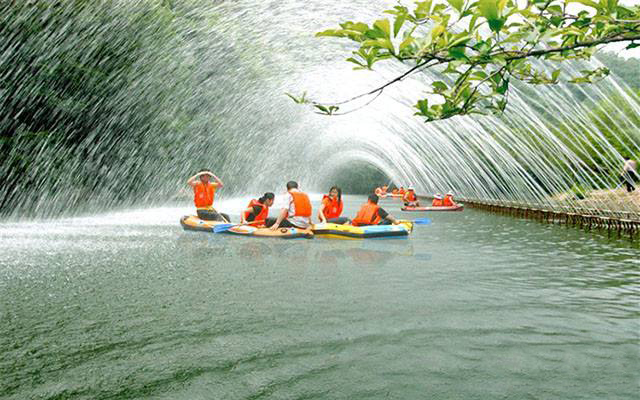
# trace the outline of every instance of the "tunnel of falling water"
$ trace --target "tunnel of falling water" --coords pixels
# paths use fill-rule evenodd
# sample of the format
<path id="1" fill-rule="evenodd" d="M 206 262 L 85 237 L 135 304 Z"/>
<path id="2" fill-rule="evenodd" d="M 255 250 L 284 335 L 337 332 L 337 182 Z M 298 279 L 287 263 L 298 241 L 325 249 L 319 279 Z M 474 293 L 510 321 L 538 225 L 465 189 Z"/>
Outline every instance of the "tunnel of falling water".
<path id="1" fill-rule="evenodd" d="M 640 154 L 640 100 L 613 76 L 597 84 L 572 90 L 566 85 L 543 87 L 516 86 L 511 94 L 509 108 L 503 116 L 463 117 L 427 124 L 413 115 L 412 106 L 436 75 L 429 73 L 418 75 L 386 90 L 378 99 L 365 108 L 342 117 L 323 117 L 292 103 L 283 93 L 307 91 L 317 100 L 338 100 L 363 92 L 401 73 L 407 67 L 393 63 L 381 64 L 374 73 L 354 72 L 344 60 L 351 48 L 339 40 L 313 38 L 313 33 L 347 19 L 373 21 L 392 1 L 336 1 L 308 4 L 293 0 L 254 3 L 242 0 L 230 2 L 173 2 L 165 22 L 178 34 L 165 42 L 142 43 L 139 63 L 133 64 L 134 78 L 108 101 L 113 103 L 90 135 L 83 151 L 68 154 L 54 179 L 31 179 L 22 187 L 23 176 L 11 176 L 10 165 L 3 162 L 3 174 L 19 182 L 2 196 L 15 198 L 13 212 L 40 215 L 70 212 L 86 203 L 98 210 L 106 205 L 168 202 L 183 188 L 185 179 L 201 168 L 212 168 L 226 181 L 225 195 L 279 191 L 286 180 L 297 179 L 309 190 L 323 191 L 334 182 L 349 183 L 348 174 L 362 174 L 363 185 L 377 186 L 381 178 L 417 187 L 418 192 L 426 194 L 451 190 L 462 198 L 554 207 L 581 207 L 580 202 L 571 196 L 560 196 L 576 185 L 601 190 L 615 187 L 623 158 L 612 142 L 622 143 L 627 154 L 636 160 Z M 65 55 L 60 49 L 86 46 L 86 41 L 96 41 L 101 29 L 119 29 L 122 20 L 115 18 L 108 24 L 98 18 L 110 13 L 126 15 L 144 7 L 154 9 L 163 5 L 143 0 L 110 2 L 113 7 L 94 17 L 84 12 L 85 24 L 96 27 L 89 37 L 68 34 L 63 30 L 42 33 L 51 40 L 33 48 L 34 56 L 54 61 Z M 67 149 L 47 142 L 27 149 L 38 156 L 24 173 L 37 177 L 46 176 Z M 611 117 L 616 129 L 606 136 L 594 122 L 587 103 L 614 109 L 613 96 L 623 99 L 627 110 Z M 112 141 L 107 138 L 119 122 L 137 118 L 141 109 L 154 114 L 153 122 Z M 99 178 L 99 189 L 78 190 L 77 179 L 88 174 Z M 615 207 L 639 215 L 640 211 L 632 202 L 618 202 Z M 563 66 L 568 73 L 581 70 L 580 62 Z M 17 154 L 24 150 L 17 143 L 10 150 Z M 592 207 L 611 207 L 595 199 Z M 5 49 L 6 60 L 11 60 L 13 49 Z M 153 96 L 153 107 L 141 106 Z M 39 92 L 47 87 L 24 88 Z M 134 195 L 127 187 L 136 182 Z M 37 196 L 28 193 L 35 186 Z"/>

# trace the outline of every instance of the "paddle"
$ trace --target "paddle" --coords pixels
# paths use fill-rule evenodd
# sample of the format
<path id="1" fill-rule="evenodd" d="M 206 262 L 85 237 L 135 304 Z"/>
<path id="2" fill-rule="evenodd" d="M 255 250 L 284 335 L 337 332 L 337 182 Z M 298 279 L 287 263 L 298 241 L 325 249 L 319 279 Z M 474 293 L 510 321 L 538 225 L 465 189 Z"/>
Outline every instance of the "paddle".
<path id="1" fill-rule="evenodd" d="M 242 225 L 244 224 L 239 224 L 230 223 L 226 224 L 219 224 L 215 226 L 213 232 L 216 233 L 220 233 L 225 232 L 232 228 L 236 226 Z M 263 221 L 253 221 L 251 222 L 246 223 L 243 225 L 252 225 L 259 222 L 265 222 Z"/>
<path id="2" fill-rule="evenodd" d="M 420 218 L 413 220 L 413 223 L 419 225 L 426 225 L 431 224 L 432 220 L 429 218 Z"/>

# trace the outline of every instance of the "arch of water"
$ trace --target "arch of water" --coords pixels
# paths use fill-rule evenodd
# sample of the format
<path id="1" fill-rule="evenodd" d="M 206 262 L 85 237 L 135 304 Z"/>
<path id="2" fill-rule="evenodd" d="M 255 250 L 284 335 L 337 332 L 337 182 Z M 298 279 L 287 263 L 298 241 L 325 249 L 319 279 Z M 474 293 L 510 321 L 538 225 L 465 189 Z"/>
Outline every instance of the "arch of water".
<path id="1" fill-rule="evenodd" d="M 502 116 L 468 116 L 427 124 L 413 115 L 412 105 L 423 95 L 428 81 L 437 78 L 430 73 L 415 76 L 389 88 L 371 105 L 343 117 L 323 117 L 293 103 L 282 93 L 307 91 L 315 100 L 339 100 L 359 94 L 401 73 L 406 67 L 391 63 L 380 63 L 375 72 L 356 72 L 344 60 L 351 48 L 338 40 L 313 38 L 313 33 L 348 19 L 370 21 L 396 2 L 380 0 L 302 2 L 295 0 L 252 2 L 244 0 L 214 2 L 177 0 L 172 2 L 175 14 L 170 23 L 178 36 L 168 43 L 150 43 L 155 56 L 135 66 L 139 73 L 113 101 L 122 106 L 106 119 L 116 120 L 135 103 L 146 101 L 144 88 L 164 87 L 163 95 L 153 98 L 159 111 L 154 124 L 130 133 L 118 152 L 119 158 L 100 177 L 112 193 L 126 180 L 151 181 L 135 201 L 162 202 L 180 189 L 193 170 L 209 166 L 222 176 L 230 192 L 241 193 L 278 190 L 286 180 L 296 178 L 309 188 L 323 191 L 338 174 L 349 174 L 352 163 L 368 162 L 399 184 L 414 184 L 422 194 L 452 190 L 463 198 L 552 207 L 582 207 L 584 202 L 563 194 L 576 185 L 603 190 L 616 186 L 623 159 L 612 143 L 622 142 L 633 159 L 640 157 L 640 99 L 612 77 L 596 85 L 570 90 L 567 85 L 538 88 L 515 85 L 507 112 Z M 75 182 L 91 158 L 95 171 L 104 169 L 104 159 L 91 156 L 91 151 L 70 158 L 62 176 L 56 178 L 56 185 L 67 189 L 47 192 L 43 186 L 37 206 L 44 212 L 76 205 L 92 192 L 74 193 Z M 623 98 L 628 111 L 602 123 L 618 125 L 607 136 L 597 127 L 583 98 L 611 109 L 618 107 L 610 101 L 613 95 Z M 612 208 L 640 215 L 640 207 L 632 201 L 599 197 L 590 201 L 589 207 Z M 63 149 L 41 146 L 36 171 L 48 171 L 47 153 L 58 153 Z M 82 46 L 87 37 L 55 41 L 61 46 Z M 147 1 L 113 1 L 119 8 L 136 7 Z M 579 63 L 564 65 L 568 72 L 580 70 Z M 97 131 L 92 137 L 99 138 L 106 131 Z M 42 46 L 38 52 L 51 51 Z M 119 202 L 124 195 L 112 197 Z"/>

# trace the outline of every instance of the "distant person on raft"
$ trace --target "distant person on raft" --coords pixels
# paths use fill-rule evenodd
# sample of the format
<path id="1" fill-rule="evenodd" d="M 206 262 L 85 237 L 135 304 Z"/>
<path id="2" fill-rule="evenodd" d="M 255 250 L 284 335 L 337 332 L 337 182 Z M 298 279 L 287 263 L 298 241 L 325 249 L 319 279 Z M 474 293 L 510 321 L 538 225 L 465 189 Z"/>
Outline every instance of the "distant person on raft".
<path id="1" fill-rule="evenodd" d="M 194 201 L 197 211 L 197 216 L 203 220 L 229 222 L 230 220 L 228 214 L 218 213 L 213 207 L 216 189 L 221 188 L 224 186 L 223 182 L 215 175 L 211 171 L 204 170 L 191 177 L 186 183 L 193 188 L 194 194 Z M 211 176 L 215 180 L 215 184 L 210 182 Z"/>
<path id="2" fill-rule="evenodd" d="M 318 214 L 319 220 L 323 223 L 345 224 L 349 222 L 349 218 L 341 216 L 343 209 L 343 203 L 341 195 L 342 191 L 338 186 L 331 187 L 328 195 L 324 195 L 320 207 Z"/>
<path id="3" fill-rule="evenodd" d="M 438 194 L 435 194 L 432 202 L 432 206 L 435 207 L 442 207 L 444 204 L 443 198 L 441 194 L 440 193 L 436 193 Z"/>
<path id="4" fill-rule="evenodd" d="M 253 226 L 260 227 L 265 226 L 269 213 L 269 208 L 273 205 L 275 197 L 273 193 L 268 192 L 258 199 L 252 199 L 249 203 L 246 209 L 241 212 L 241 224 L 249 224 Z"/>
<path id="5" fill-rule="evenodd" d="M 414 189 L 411 185 L 404 194 L 403 197 L 403 202 L 405 207 L 418 207 L 421 205 L 420 204 Z"/>
<path id="6" fill-rule="evenodd" d="M 453 194 L 450 190 L 444 197 L 443 202 L 443 206 L 448 207 L 452 207 L 457 206 L 453 199 Z"/>
<path id="7" fill-rule="evenodd" d="M 290 181 L 286 184 L 287 192 L 280 206 L 280 212 L 277 218 L 267 218 L 266 222 L 266 226 L 270 227 L 273 231 L 281 227 L 286 228 L 291 227 L 295 228 L 306 229 L 311 226 L 312 206 L 308 195 L 298 189 L 298 183 L 294 181 Z"/>
<path id="8" fill-rule="evenodd" d="M 398 224 L 399 222 L 396 218 L 386 212 L 385 210 L 378 206 L 379 196 L 372 194 L 368 196 L 368 203 L 363 204 L 356 216 L 352 221 L 352 225 L 356 226 L 369 225 L 385 225 Z"/>
<path id="9" fill-rule="evenodd" d="M 381 186 L 383 187 L 377 187 L 374 192 L 378 197 L 382 197 L 383 198 L 387 196 L 387 192 L 388 186 L 386 185 Z"/>
<path id="10" fill-rule="evenodd" d="M 626 187 L 627 192 L 631 192 L 635 190 L 635 183 L 638 179 L 637 166 L 637 162 L 627 157 L 624 157 L 625 163 L 623 167 L 623 170 L 620 177 L 622 182 Z"/>

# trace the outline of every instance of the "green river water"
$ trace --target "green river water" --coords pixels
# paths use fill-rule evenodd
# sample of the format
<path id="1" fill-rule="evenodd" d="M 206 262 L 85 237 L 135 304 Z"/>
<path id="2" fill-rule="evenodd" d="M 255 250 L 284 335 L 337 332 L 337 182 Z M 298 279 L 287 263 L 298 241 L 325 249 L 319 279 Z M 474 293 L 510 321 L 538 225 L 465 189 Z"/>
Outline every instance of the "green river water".
<path id="1" fill-rule="evenodd" d="M 183 206 L 130 211 L 48 222 L 1 223 L 0 234 L 0 399 L 599 399 L 638 399 L 640 376 L 640 251 L 626 240 L 613 240 L 572 229 L 476 211 L 434 214 L 432 225 L 417 226 L 409 239 L 346 241 L 316 238 L 311 240 L 258 239 L 182 231 L 177 219 L 190 209 Z M 394 202 L 386 199 L 382 205 L 397 216 L 417 218 L 425 214 L 402 214 Z M 346 214 L 353 215 L 364 197 L 347 197 Z M 228 206 L 237 209 L 247 200 L 238 200 Z"/>

